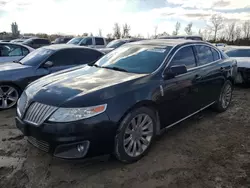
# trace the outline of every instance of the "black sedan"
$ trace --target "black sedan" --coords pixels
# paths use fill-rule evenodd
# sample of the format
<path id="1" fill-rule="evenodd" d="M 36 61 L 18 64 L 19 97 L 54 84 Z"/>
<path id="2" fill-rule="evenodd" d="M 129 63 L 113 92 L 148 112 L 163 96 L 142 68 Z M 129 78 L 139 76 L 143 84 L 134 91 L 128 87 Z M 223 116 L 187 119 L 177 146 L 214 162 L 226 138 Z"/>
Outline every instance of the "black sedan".
<path id="1" fill-rule="evenodd" d="M 40 79 L 32 83 L 23 93 L 18 103 L 17 110 L 16 125 L 24 134 L 33 145 L 60 158 L 69 159 L 83 158 L 112 153 L 121 161 L 127 163 L 135 162 L 146 154 L 156 136 L 166 129 L 182 121 L 208 107 L 212 106 L 220 112 L 225 111 L 230 104 L 237 65 L 235 61 L 230 59 L 210 44 L 202 42 L 175 40 L 147 40 L 138 42 L 127 44 L 115 50 L 104 56 L 93 65 Z"/>
<path id="2" fill-rule="evenodd" d="M 47 75 L 51 73 L 80 65 L 86 64 L 93 63 L 101 57 L 103 53 L 96 50 L 84 47 L 73 46 L 69 45 L 50 45 L 52 46 L 43 47 L 36 50 L 32 52 L 19 61 L 14 62 L 2 63 L 0 65 L 0 109 L 7 109 L 12 107 L 16 105 L 18 99 L 21 93 L 28 84 L 37 79 L 43 76 Z"/>

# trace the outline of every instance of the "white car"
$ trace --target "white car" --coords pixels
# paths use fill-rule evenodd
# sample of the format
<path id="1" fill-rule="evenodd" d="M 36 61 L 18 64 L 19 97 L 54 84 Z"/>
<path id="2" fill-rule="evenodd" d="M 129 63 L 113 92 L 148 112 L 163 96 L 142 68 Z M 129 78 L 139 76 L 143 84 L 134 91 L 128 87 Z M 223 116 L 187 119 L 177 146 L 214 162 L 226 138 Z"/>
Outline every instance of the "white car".
<path id="1" fill-rule="evenodd" d="M 89 37 L 78 37 L 72 38 L 69 42 L 68 40 L 67 44 L 70 44 L 82 46 L 86 46 L 92 48 L 105 48 L 107 43 L 105 38 L 101 37 L 87 36 Z"/>
<path id="2" fill-rule="evenodd" d="M 9 62 L 18 61 L 22 58 L 28 54 L 32 51 L 34 50 L 34 49 L 28 46 L 20 44 L 12 43 L 10 43 L 0 42 L 0 63 Z"/>

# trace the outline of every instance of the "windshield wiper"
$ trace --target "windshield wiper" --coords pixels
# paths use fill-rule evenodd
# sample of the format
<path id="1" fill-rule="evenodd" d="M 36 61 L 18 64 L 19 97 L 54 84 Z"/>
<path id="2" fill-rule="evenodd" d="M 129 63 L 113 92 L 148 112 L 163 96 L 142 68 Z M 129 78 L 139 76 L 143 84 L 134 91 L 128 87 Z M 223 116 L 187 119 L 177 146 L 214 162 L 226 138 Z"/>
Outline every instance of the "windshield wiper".
<path id="1" fill-rule="evenodd" d="M 129 72 L 127 70 L 122 68 L 116 67 L 101 67 L 104 68 L 118 71 L 127 72 Z"/>
<path id="2" fill-rule="evenodd" d="M 12 62 L 22 64 L 20 61 L 16 61 L 16 60 Z"/>

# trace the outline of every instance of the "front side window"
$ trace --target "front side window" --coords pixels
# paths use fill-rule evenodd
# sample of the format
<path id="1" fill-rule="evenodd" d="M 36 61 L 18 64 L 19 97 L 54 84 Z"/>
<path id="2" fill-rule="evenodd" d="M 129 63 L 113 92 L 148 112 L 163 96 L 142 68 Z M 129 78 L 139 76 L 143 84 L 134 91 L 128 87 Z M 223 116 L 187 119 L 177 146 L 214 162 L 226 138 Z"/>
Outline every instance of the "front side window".
<path id="1" fill-rule="evenodd" d="M 204 65 L 210 63 L 214 61 L 214 58 L 210 47 L 203 45 L 196 45 L 195 48 L 197 52 L 197 54 L 199 65 Z"/>
<path id="2" fill-rule="evenodd" d="M 75 64 L 74 58 L 71 58 L 75 55 L 72 50 L 61 50 L 56 52 L 46 61 L 50 61 L 53 62 L 53 66 L 64 66 L 71 65 Z"/>
<path id="3" fill-rule="evenodd" d="M 143 45 L 127 45 L 116 49 L 102 57 L 102 58 L 95 63 L 96 66 L 101 66 L 99 67 L 114 69 L 119 69 L 128 72 L 146 74 L 154 72 L 163 62 L 168 53 L 172 47 L 171 46 L 162 48 L 162 47 Z"/>
<path id="4" fill-rule="evenodd" d="M 121 46 L 126 43 L 125 41 L 121 40 L 115 40 L 113 41 L 112 41 L 105 47 L 110 48 L 117 48 Z"/>
<path id="5" fill-rule="evenodd" d="M 22 47 L 15 45 L 7 44 L 3 44 L 5 45 L 1 45 L 0 48 L 0 56 L 3 57 L 21 56 L 23 56 Z"/>
<path id="6" fill-rule="evenodd" d="M 96 37 L 95 39 L 96 45 L 104 45 L 104 39 L 99 37 Z"/>
<path id="7" fill-rule="evenodd" d="M 80 45 L 85 46 L 94 44 L 92 42 L 92 38 L 88 38 L 90 37 L 86 38 L 85 38 L 82 40 Z"/>
<path id="8" fill-rule="evenodd" d="M 188 69 L 192 68 L 196 66 L 196 63 L 194 54 L 193 50 L 191 46 L 186 46 L 188 47 L 181 48 L 174 56 L 170 64 L 170 66 L 183 65 L 185 65 L 187 68 Z"/>
<path id="9" fill-rule="evenodd" d="M 74 38 L 70 40 L 66 43 L 69 44 L 75 44 L 76 45 L 80 43 L 83 38 Z"/>
<path id="10" fill-rule="evenodd" d="M 250 48 L 248 49 L 238 49 L 230 50 L 226 52 L 225 53 L 230 57 L 250 57 Z"/>

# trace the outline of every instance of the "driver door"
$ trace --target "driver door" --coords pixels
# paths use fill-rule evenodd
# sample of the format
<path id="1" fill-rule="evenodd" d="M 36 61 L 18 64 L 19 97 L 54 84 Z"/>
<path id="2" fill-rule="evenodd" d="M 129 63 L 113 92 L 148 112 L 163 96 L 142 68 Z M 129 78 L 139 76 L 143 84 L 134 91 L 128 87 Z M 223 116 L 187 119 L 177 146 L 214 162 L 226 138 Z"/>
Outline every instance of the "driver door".
<path id="1" fill-rule="evenodd" d="M 164 79 L 162 81 L 162 89 L 163 95 L 161 98 L 161 103 L 160 117 L 163 117 L 164 126 L 163 124 L 161 128 L 163 128 L 177 122 L 186 117 L 199 110 L 200 104 L 195 101 L 197 101 L 198 93 L 199 91 L 197 87 L 196 80 L 197 75 L 196 68 L 197 64 L 193 48 L 192 46 L 187 46 L 177 50 L 165 71 L 166 73 L 170 68 L 172 66 L 181 65 L 185 65 L 187 69 L 186 73 L 178 75 L 172 78 Z"/>

